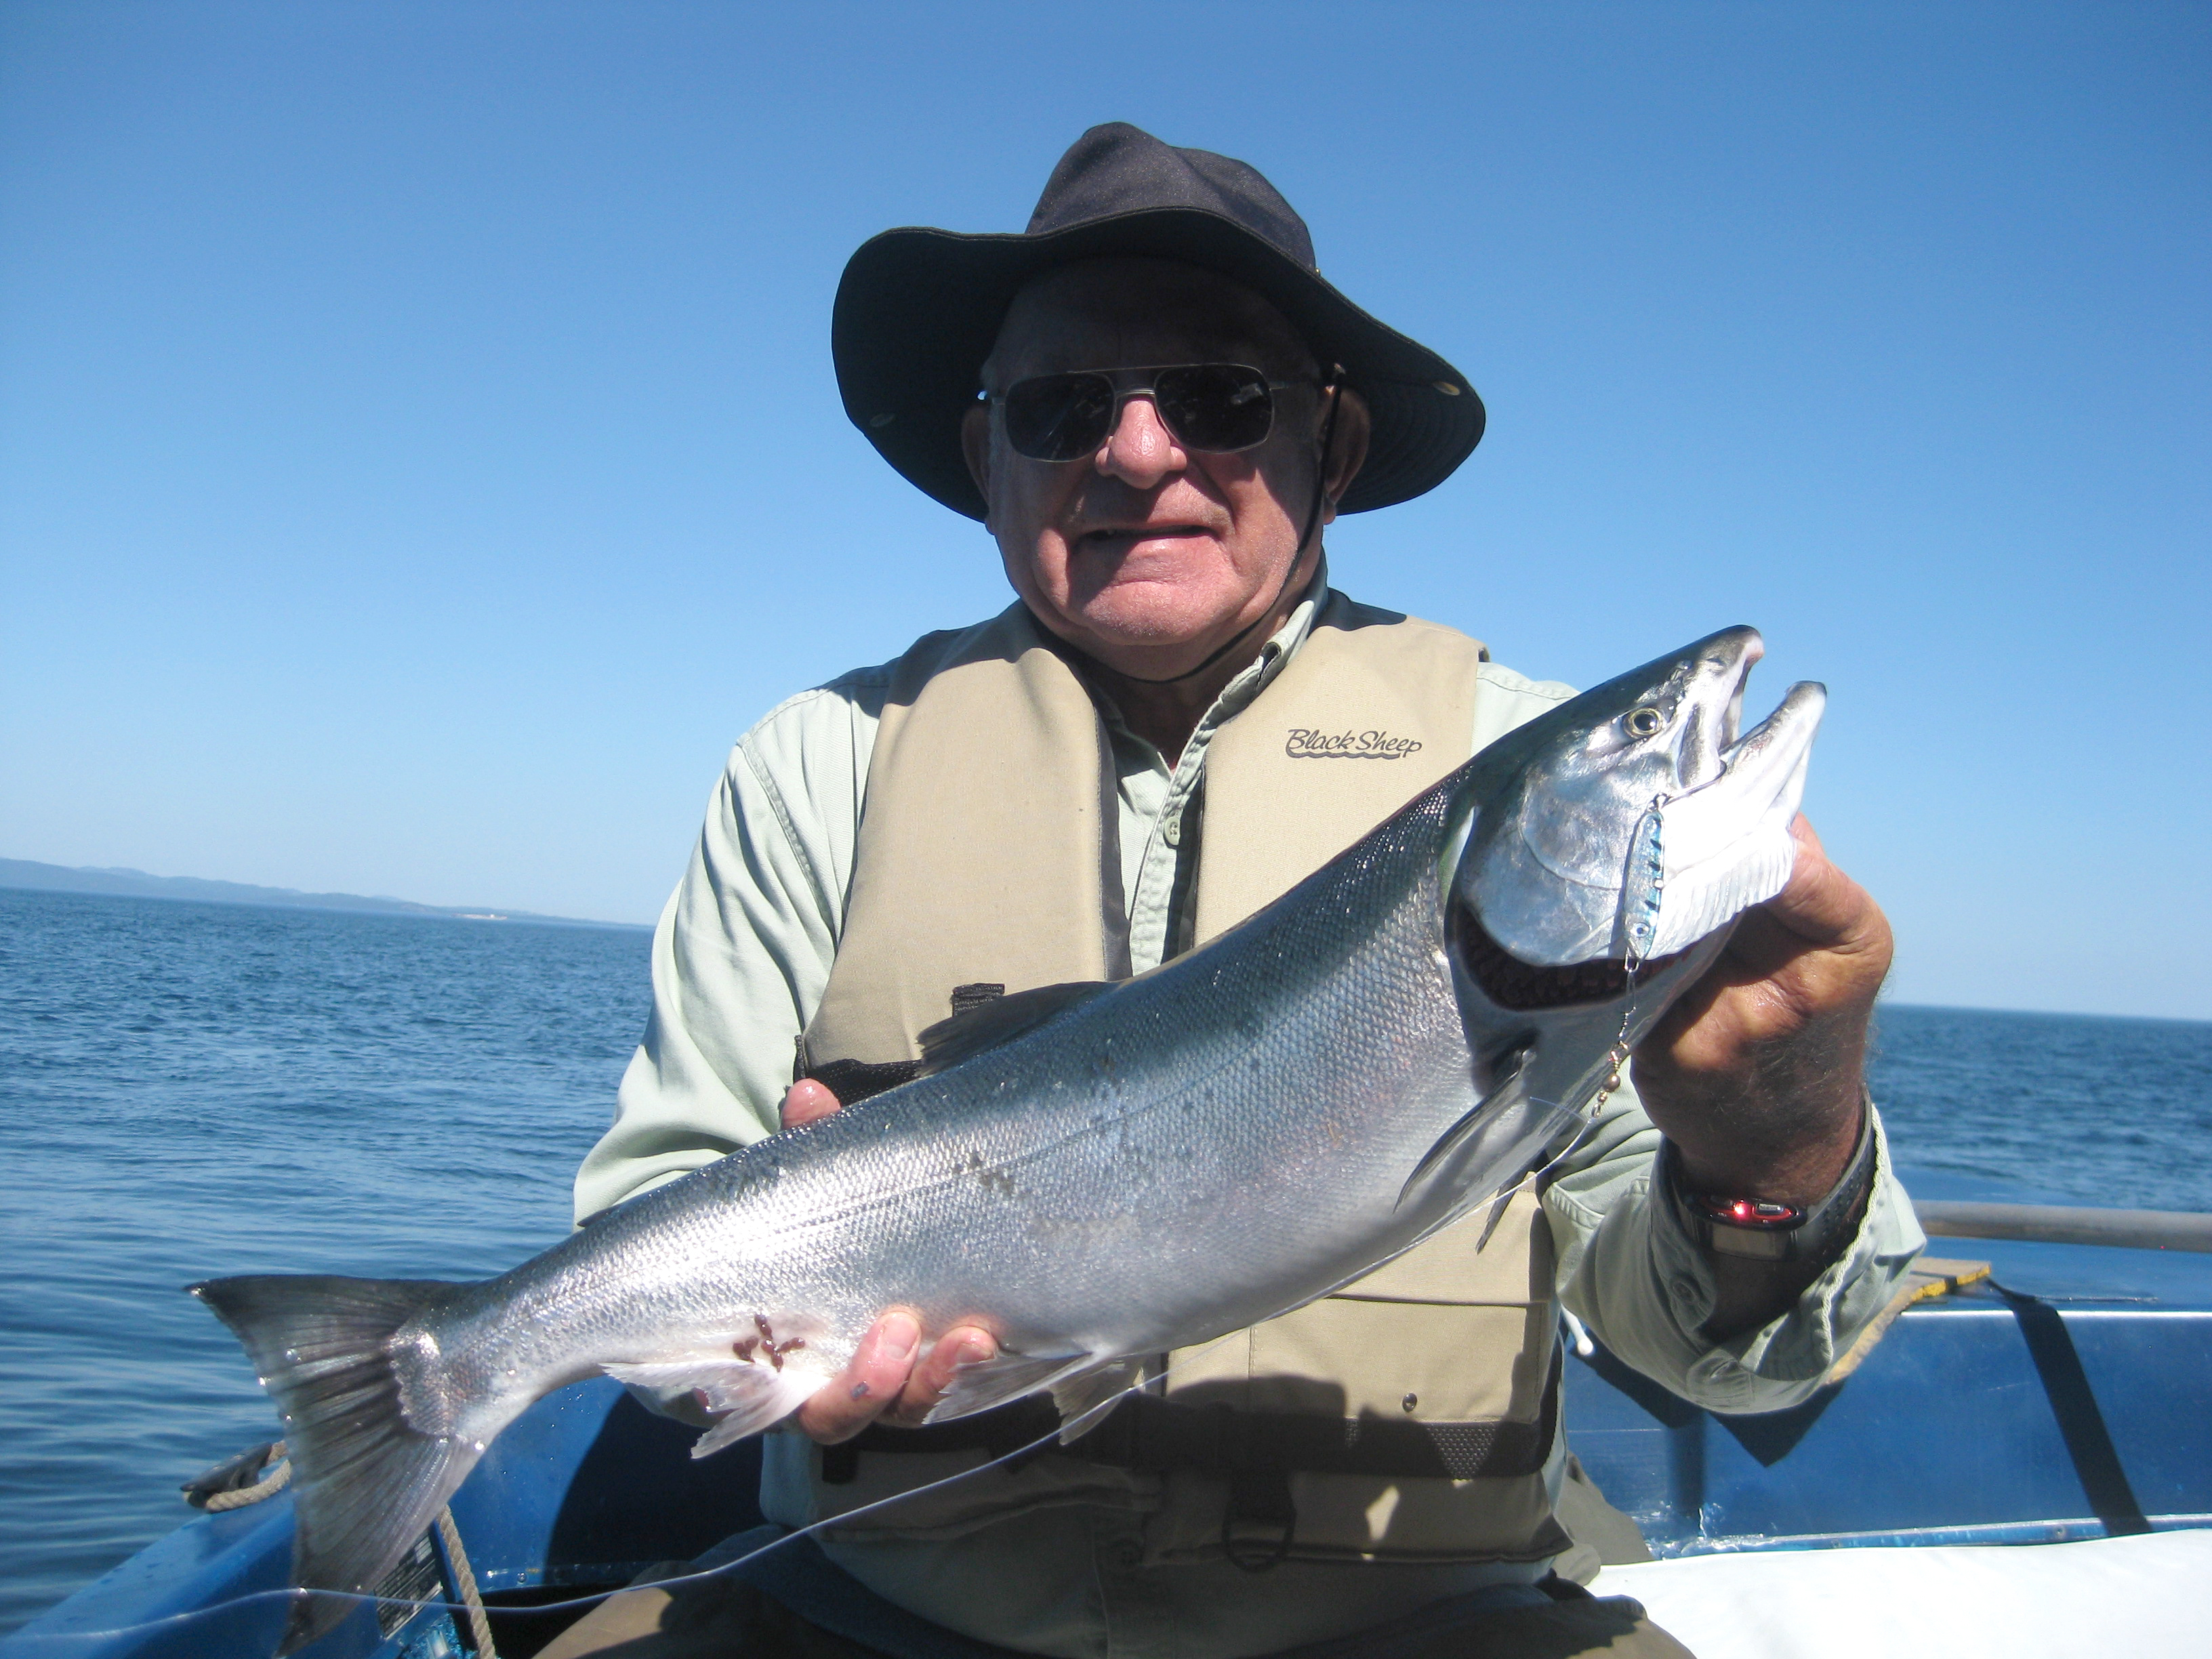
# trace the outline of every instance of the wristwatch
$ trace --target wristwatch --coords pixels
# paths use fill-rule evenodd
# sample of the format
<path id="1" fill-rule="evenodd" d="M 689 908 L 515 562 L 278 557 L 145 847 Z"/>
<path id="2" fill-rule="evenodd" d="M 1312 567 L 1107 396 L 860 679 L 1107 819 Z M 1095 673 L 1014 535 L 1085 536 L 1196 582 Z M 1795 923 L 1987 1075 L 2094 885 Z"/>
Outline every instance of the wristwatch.
<path id="1" fill-rule="evenodd" d="M 1663 1185 L 1687 1234 L 1701 1247 L 1716 1254 L 1782 1263 L 1825 1261 L 1833 1255 L 1853 1226 L 1856 1207 L 1872 1184 L 1876 1155 L 1871 1099 L 1863 1102 L 1861 1134 L 1848 1165 L 1831 1191 L 1811 1208 L 1750 1198 L 1688 1191 L 1681 1179 L 1679 1156 L 1671 1140 L 1662 1140 L 1654 1179 Z"/>

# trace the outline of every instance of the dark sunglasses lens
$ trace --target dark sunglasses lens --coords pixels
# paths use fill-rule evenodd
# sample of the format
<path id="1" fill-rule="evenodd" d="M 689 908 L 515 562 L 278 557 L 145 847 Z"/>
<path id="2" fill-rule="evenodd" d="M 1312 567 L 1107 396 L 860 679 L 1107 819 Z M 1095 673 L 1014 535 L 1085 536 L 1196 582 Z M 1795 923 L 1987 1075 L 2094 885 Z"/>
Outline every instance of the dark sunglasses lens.
<path id="1" fill-rule="evenodd" d="M 1158 373 L 1155 390 L 1156 404 L 1167 425 L 1187 447 L 1205 451 L 1235 451 L 1254 447 L 1265 440 L 1272 428 L 1272 398 L 1265 376 L 1255 370 L 1237 365 L 1205 364 L 1169 368 Z"/>
<path id="2" fill-rule="evenodd" d="M 1070 461 L 1097 447 L 1110 429 L 1115 405 L 1113 386 L 1105 375 L 1078 373 L 1043 376 L 1018 382 L 1008 390 L 1003 404 L 1006 436 L 1015 452 L 1032 459 L 1051 461 Z"/>

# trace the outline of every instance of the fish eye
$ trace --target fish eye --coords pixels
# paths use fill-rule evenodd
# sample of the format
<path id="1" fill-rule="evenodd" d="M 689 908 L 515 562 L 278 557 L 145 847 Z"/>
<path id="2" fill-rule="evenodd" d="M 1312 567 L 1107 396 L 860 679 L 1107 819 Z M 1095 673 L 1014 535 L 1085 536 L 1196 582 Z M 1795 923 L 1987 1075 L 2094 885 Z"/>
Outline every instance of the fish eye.
<path id="1" fill-rule="evenodd" d="M 1621 716 L 1621 726 L 1631 738 L 1646 738 L 1656 735 L 1664 728 L 1667 721 L 1657 709 L 1648 707 L 1638 707 Z"/>

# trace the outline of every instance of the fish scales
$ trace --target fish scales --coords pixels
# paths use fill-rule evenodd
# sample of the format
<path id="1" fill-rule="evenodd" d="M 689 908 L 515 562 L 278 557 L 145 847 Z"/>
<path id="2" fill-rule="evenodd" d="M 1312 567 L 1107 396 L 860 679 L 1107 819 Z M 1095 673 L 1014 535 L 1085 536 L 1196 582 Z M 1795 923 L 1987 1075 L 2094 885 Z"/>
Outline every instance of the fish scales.
<path id="1" fill-rule="evenodd" d="M 691 1176 L 717 1191 L 717 1206 L 696 1206 L 672 1182 L 481 1290 L 469 1346 L 534 1395 L 579 1375 L 577 1352 L 625 1358 L 750 1330 L 755 1314 L 808 1310 L 827 1327 L 822 1357 L 836 1369 L 884 1306 L 912 1306 L 932 1333 L 980 1316 L 1016 1352 L 1132 1353 L 1201 1341 L 1261 1320 L 1335 1285 L 1337 1251 L 1315 1252 L 1316 1235 L 1361 1248 L 1382 1229 L 1387 1251 L 1411 1243 L 1425 1221 L 1391 1211 L 1411 1161 L 1476 1103 L 1472 1063 L 1444 961 L 1436 866 L 1445 802 L 1433 796 L 1400 828 L 1429 855 L 1368 860 L 1316 876 L 1315 902 L 1269 915 L 1224 969 L 1191 956 L 948 1074 L 917 1080 Z M 1190 1269 L 1224 1259 L 1251 1263 L 1233 1304 Z M 518 1325 L 499 1311 L 517 1294 L 563 1310 L 558 1320 Z M 1276 1109 L 1285 1077 L 1297 1077 L 1320 1112 Z M 1370 1106 L 1379 1085 L 1399 1109 L 1389 1122 Z M 645 1277 L 630 1266 L 633 1247 L 656 1265 Z M 444 1322 L 457 1335 L 471 1316 L 457 1306 Z M 1256 1028 L 1252 1008 L 1279 1011 Z"/>

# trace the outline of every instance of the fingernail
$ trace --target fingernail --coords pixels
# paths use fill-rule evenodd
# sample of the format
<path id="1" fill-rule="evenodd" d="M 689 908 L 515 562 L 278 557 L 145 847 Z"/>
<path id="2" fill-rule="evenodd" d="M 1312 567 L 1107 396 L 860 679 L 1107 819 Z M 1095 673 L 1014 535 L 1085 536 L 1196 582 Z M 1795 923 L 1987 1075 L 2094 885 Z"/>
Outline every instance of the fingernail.
<path id="1" fill-rule="evenodd" d="M 907 1317 L 892 1317 L 885 1320 L 880 1327 L 879 1352 L 885 1358 L 899 1361 L 909 1360 L 919 1347 L 920 1332 L 917 1322 Z"/>

